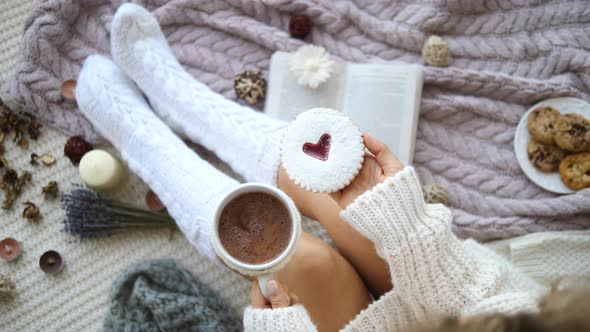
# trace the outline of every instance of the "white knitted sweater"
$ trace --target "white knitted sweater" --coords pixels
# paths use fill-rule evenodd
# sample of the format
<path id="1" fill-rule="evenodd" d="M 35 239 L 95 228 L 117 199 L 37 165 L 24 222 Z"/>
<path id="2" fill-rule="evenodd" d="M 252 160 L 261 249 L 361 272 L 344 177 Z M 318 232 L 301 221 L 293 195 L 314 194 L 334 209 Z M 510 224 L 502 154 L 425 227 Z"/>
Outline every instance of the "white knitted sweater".
<path id="1" fill-rule="evenodd" d="M 416 323 L 440 315 L 469 315 L 496 312 L 511 313 L 523 311 L 536 312 L 539 298 L 547 289 L 522 273 L 502 257 L 472 240 L 461 241 L 451 231 L 451 212 L 441 204 L 431 205 L 424 203 L 419 181 L 413 168 L 408 166 L 404 170 L 359 197 L 341 213 L 342 217 L 375 244 L 378 254 L 386 260 L 389 265 L 394 288 L 357 315 L 342 331 L 406 331 Z M 255 309 L 249 306 L 244 313 L 245 331 L 315 331 L 316 329 L 304 307 L 297 305 L 281 309 Z"/>

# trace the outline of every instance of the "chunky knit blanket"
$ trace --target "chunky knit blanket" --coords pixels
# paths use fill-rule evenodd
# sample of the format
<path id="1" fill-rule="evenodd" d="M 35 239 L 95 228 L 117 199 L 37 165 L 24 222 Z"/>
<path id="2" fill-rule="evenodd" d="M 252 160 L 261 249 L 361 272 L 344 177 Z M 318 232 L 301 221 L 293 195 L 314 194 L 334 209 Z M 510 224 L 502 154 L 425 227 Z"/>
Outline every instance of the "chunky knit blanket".
<path id="1" fill-rule="evenodd" d="M 228 98 L 236 98 L 233 89 L 233 76 L 245 70 L 260 69 L 267 75 L 270 55 L 276 50 L 293 51 L 306 42 L 324 46 L 333 55 L 352 62 L 387 62 L 398 61 L 421 63 L 420 52 L 425 39 L 434 34 L 442 36 L 449 44 L 452 60 L 449 68 L 424 67 L 425 82 L 416 144 L 415 167 L 424 183 L 437 183 L 447 186 L 457 234 L 482 239 L 507 237 L 534 231 L 590 228 L 590 188 L 568 196 L 556 196 L 537 187 L 523 173 L 517 163 L 512 146 L 515 127 L 525 110 L 534 103 L 550 97 L 569 96 L 590 99 L 590 5 L 586 0 L 568 1 L 519 0 L 342 1 L 280 0 L 253 1 L 243 0 L 211 1 L 207 0 L 136 0 L 153 12 L 160 22 L 173 50 L 182 64 L 196 77 Z M 48 0 L 41 3 L 25 26 L 22 58 L 16 68 L 16 75 L 4 86 L 11 104 L 20 104 L 69 134 L 80 134 L 95 142 L 101 138 L 72 102 L 62 99 L 59 89 L 62 81 L 76 78 L 82 62 L 88 55 L 96 53 L 109 54 L 109 32 L 111 19 L 121 0 Z M 296 13 L 303 13 L 311 18 L 315 27 L 305 41 L 290 38 L 287 28 L 289 16 Z"/>

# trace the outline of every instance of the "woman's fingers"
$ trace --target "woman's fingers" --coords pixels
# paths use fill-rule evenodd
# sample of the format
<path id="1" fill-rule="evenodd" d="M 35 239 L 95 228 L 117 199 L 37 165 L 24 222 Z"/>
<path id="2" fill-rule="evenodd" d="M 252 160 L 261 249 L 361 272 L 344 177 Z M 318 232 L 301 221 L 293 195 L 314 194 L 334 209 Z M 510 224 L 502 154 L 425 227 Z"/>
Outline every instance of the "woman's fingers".
<path id="1" fill-rule="evenodd" d="M 385 176 L 389 176 L 393 175 L 402 169 L 403 169 L 403 165 L 397 159 L 386 144 L 378 140 L 369 134 L 364 132 L 363 136 L 365 145 L 370 152 L 375 156 L 375 158 L 382 169 Z"/>
<path id="2" fill-rule="evenodd" d="M 288 288 L 275 280 L 269 280 L 266 285 L 269 296 L 270 303 L 265 299 L 260 289 L 260 286 L 257 280 L 253 280 L 251 288 L 251 297 L 252 307 L 264 309 L 269 308 L 275 309 L 287 307 L 291 305 L 299 303 L 299 298 L 294 294 L 289 292 Z"/>
<path id="3" fill-rule="evenodd" d="M 291 300 L 287 291 L 275 280 L 271 280 L 267 282 L 267 288 L 269 295 L 271 305 L 272 309 L 288 307 L 291 303 Z"/>
<path id="4" fill-rule="evenodd" d="M 264 297 L 260 289 L 259 284 L 257 280 L 252 281 L 251 292 L 251 301 L 252 307 L 257 308 L 270 308 L 270 306 Z"/>
<path id="5" fill-rule="evenodd" d="M 289 293 L 289 296 L 291 301 L 291 305 L 299 304 L 300 302 L 299 298 L 293 293 Z"/>

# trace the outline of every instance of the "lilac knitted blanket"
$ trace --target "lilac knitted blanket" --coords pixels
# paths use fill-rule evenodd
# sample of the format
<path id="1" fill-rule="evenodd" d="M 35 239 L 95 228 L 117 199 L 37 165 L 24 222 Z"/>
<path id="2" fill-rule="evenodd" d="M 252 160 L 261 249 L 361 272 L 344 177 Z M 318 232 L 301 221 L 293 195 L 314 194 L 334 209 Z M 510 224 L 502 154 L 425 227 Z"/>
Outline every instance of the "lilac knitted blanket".
<path id="1" fill-rule="evenodd" d="M 196 77 L 227 97 L 236 99 L 233 90 L 233 76 L 247 69 L 259 69 L 267 74 L 271 54 L 276 50 L 293 51 L 305 42 L 290 38 L 287 29 L 289 15 L 303 13 L 311 18 L 315 27 L 306 42 L 324 46 L 331 54 L 352 62 L 421 62 L 420 52 L 425 39 L 434 33 L 448 40 L 452 56 L 451 66 L 447 68 L 425 67 L 425 82 L 416 145 L 415 166 L 424 183 L 438 183 L 448 186 L 456 234 L 484 239 L 512 236 L 536 231 L 590 228 L 590 188 L 568 196 L 556 196 L 535 186 L 519 169 L 512 146 L 516 124 L 527 108 L 534 103 L 550 97 L 574 96 L 590 100 L 590 3 L 585 0 L 570 1 L 517 0 L 343 1 L 321 0 L 215 0 L 135 0 L 155 13 L 179 61 Z M 58 89 L 62 81 L 77 77 L 82 62 L 88 55 L 96 53 L 109 54 L 109 33 L 112 16 L 122 0 L 45 0 L 35 11 L 25 26 L 22 59 L 18 64 L 15 75 L 5 87 L 10 103 L 18 103 L 35 112 L 45 121 L 63 129 L 67 134 L 81 134 L 94 141 L 101 138 L 77 109 L 75 104 L 62 98 Z"/>

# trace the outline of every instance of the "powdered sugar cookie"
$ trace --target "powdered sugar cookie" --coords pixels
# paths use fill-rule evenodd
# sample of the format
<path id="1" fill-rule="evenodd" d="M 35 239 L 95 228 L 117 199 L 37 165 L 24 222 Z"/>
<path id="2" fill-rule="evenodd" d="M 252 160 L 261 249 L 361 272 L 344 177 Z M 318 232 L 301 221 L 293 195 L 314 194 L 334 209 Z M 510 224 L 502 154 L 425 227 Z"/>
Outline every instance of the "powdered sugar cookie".
<path id="1" fill-rule="evenodd" d="M 290 179 L 295 183 L 306 190 L 316 192 L 335 192 L 347 186 L 358 173 L 362 165 L 364 157 L 364 145 L 361 131 L 349 118 L 338 111 L 325 108 L 314 108 L 298 115 L 292 123 L 287 128 L 282 144 L 282 163 Z"/>

